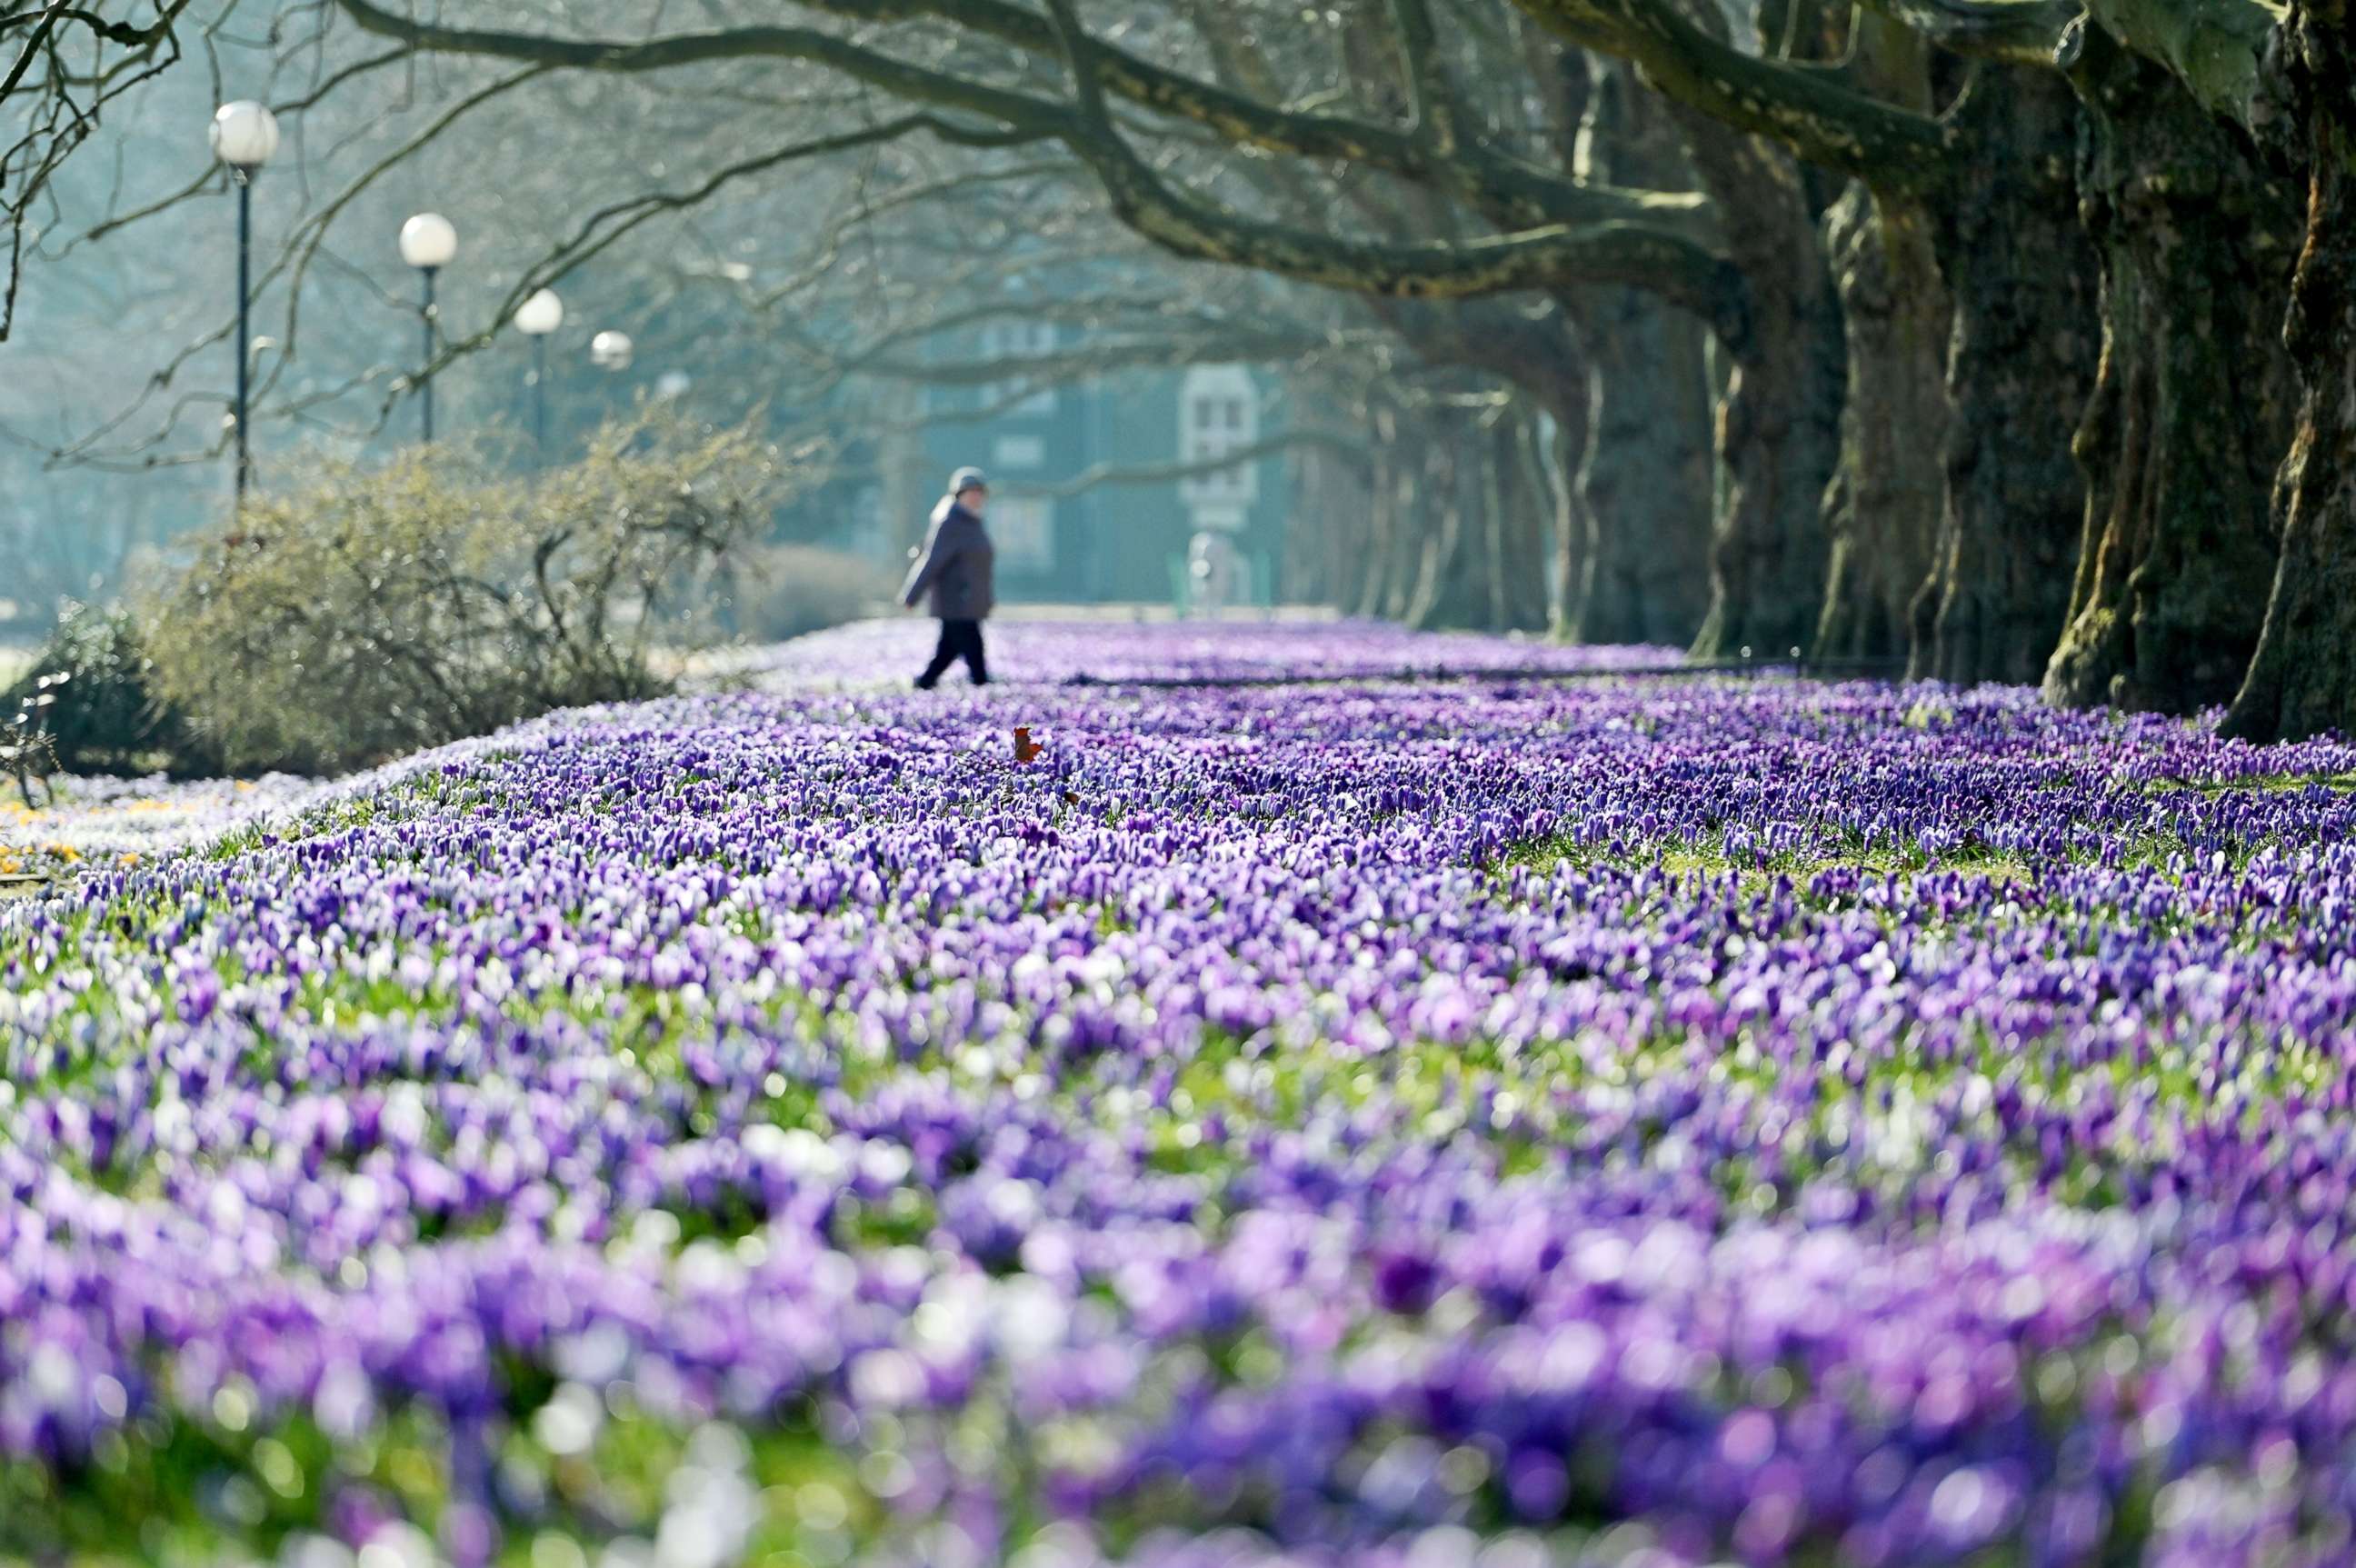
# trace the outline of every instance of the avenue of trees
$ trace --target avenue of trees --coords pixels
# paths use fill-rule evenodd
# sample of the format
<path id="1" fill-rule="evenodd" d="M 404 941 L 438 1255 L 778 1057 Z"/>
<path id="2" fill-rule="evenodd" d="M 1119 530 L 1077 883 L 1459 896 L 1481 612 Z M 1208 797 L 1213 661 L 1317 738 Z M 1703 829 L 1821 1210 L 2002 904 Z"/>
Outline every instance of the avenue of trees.
<path id="1" fill-rule="evenodd" d="M 1319 528 L 1308 566 L 1335 603 L 1422 619 L 1687 645 L 1699 658 L 1753 652 L 1890 660 L 1923 678 L 2040 682 L 2051 702 L 2185 712 L 2224 703 L 2231 732 L 2259 739 L 2356 727 L 2356 236 L 2349 206 L 2356 102 L 2344 0 L 708 0 L 702 4 L 220 0 L 208 20 L 318 59 L 289 113 L 321 111 L 388 72 L 432 72 L 452 124 L 514 95 L 569 95 L 577 113 L 690 98 L 715 112 L 597 209 L 637 220 L 752 205 L 791 215 L 797 184 L 859 160 L 843 237 L 810 256 L 813 291 L 866 265 L 869 307 L 800 368 L 818 376 L 1003 376 L 1008 367 L 921 365 L 906 348 L 1036 260 L 1033 234 L 1137 281 L 1101 298 L 1036 300 L 1109 329 L 1076 374 L 1195 354 L 1282 367 Z M 0 166 L 18 225 L 73 140 L 69 104 L 139 81 L 198 46 L 185 5 L 28 7 L 0 103 L 34 131 Z M 509 298 L 566 274 L 604 242 L 592 222 L 516 272 Z M 928 254 L 914 272 L 861 260 L 854 234 Z M 530 164 L 525 142 L 473 159 Z M 436 129 L 387 156 L 428 156 Z"/>

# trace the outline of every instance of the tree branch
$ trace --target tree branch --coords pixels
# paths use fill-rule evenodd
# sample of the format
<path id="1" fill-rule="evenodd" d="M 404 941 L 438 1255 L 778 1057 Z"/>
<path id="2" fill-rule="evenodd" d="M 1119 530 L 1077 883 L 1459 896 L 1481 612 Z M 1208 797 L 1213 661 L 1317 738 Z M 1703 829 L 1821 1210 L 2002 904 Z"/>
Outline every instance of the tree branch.
<path id="1" fill-rule="evenodd" d="M 1628 59 L 1638 66 L 1647 81 L 1683 105 L 1737 128 L 1772 138 L 1812 161 L 1892 194 L 1918 194 L 1950 177 L 1959 155 L 1938 119 L 1884 104 L 1851 91 L 1826 73 L 1752 56 L 1711 34 L 1662 0 L 1513 0 L 1523 11 L 1568 42 Z"/>
<path id="2" fill-rule="evenodd" d="M 1085 63 L 1075 72 L 1076 107 L 932 70 L 812 28 L 759 27 L 660 36 L 639 41 L 577 39 L 491 29 L 476 30 L 404 18 L 369 0 L 333 0 L 364 29 L 432 51 L 522 60 L 545 68 L 633 72 L 744 58 L 786 58 L 817 63 L 901 98 L 963 110 L 1061 141 L 1095 171 L 1119 217 L 1145 237 L 1177 256 L 1243 265 L 1327 287 L 1401 297 L 1460 298 L 1584 282 L 1616 282 L 1652 287 L 1715 321 L 1723 312 L 1730 270 L 1725 262 L 1683 233 L 1630 221 L 1547 226 L 1454 244 L 1381 244 L 1349 242 L 1257 220 L 1207 206 L 1171 188 L 1126 145 L 1106 107 L 1103 60 L 1085 37 L 1065 53 Z"/>
<path id="3" fill-rule="evenodd" d="M 1454 95 L 1438 55 L 1436 30 L 1427 0 L 1390 0 L 1391 14 L 1398 35 L 1417 132 L 1442 159 L 1454 156 L 1460 142 Z"/>
<path id="4" fill-rule="evenodd" d="M 1078 23 L 1070 0 L 1048 0 L 1074 80 L 1081 133 L 1066 144 L 1095 170 L 1116 213 L 1141 234 L 1175 255 L 1255 267 L 1296 280 L 1357 293 L 1405 298 L 1467 298 L 1575 283 L 1618 282 L 1655 287 L 1715 320 L 1725 308 L 1733 285 L 1728 264 L 1682 236 L 1629 224 L 1541 228 L 1457 243 L 1379 243 L 1342 241 L 1213 209 L 1171 188 L 1128 146 L 1107 110 L 1092 38 Z"/>
<path id="5" fill-rule="evenodd" d="M 1956 54 L 2026 66 L 2051 68 L 2062 33 L 2083 9 L 2072 0 L 1865 0 L 1868 7 L 1899 21 L 1921 36 Z"/>
<path id="6" fill-rule="evenodd" d="M 1419 185 L 1440 188 L 1471 202 L 1501 225 L 1641 220 L 1692 224 L 1697 238 L 1707 238 L 1707 204 L 1692 194 L 1626 190 L 1571 178 L 1473 140 L 1441 148 L 1390 125 L 1325 113 L 1276 106 L 1233 89 L 1171 70 L 1098 38 L 1093 56 L 1104 90 L 1145 109 L 1207 129 L 1224 145 L 1376 168 Z M 1051 61 L 1064 58 L 1052 21 L 1032 9 L 1002 0 L 798 0 L 803 6 L 861 21 L 941 19 Z"/>
<path id="7" fill-rule="evenodd" d="M 51 4 L 34 21 L 24 48 L 4 79 L 0 79 L 0 102 L 4 102 L 18 86 L 43 48 L 49 34 L 68 12 L 67 0 L 51 0 Z M 5 24 L 21 24 L 26 18 L 21 16 L 5 18 Z"/>

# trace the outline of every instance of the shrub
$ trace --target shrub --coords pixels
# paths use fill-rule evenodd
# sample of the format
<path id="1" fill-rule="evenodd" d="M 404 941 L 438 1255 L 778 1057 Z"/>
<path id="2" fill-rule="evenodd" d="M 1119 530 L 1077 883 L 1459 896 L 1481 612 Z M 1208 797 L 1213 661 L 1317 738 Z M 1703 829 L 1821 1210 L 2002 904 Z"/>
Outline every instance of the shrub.
<path id="1" fill-rule="evenodd" d="M 779 641 L 866 618 L 890 607 L 898 578 L 890 567 L 849 553 L 805 545 L 772 545 L 745 552 L 734 566 L 732 595 L 736 629 L 743 638 L 760 642 Z"/>
<path id="2" fill-rule="evenodd" d="M 158 689 L 186 710 L 189 729 L 234 769 L 346 770 L 569 705 L 652 696 L 665 687 L 648 662 L 656 642 L 693 640 L 712 582 L 740 547 L 766 532 L 790 476 L 784 457 L 744 430 L 695 432 L 654 412 L 601 433 L 584 461 L 530 481 L 496 475 L 453 451 L 411 452 L 377 469 L 329 462 L 303 490 L 251 503 L 239 519 L 199 538 L 195 560 L 148 607 Z"/>
<path id="3" fill-rule="evenodd" d="M 127 609 L 76 604 L 67 604 L 49 639 L 25 673 L 0 694 L 0 722 L 26 716 L 28 727 L 43 731 L 59 767 L 73 772 L 144 768 L 162 763 L 183 767 L 203 762 L 193 756 L 182 714 L 155 691 L 153 668 L 135 618 Z"/>

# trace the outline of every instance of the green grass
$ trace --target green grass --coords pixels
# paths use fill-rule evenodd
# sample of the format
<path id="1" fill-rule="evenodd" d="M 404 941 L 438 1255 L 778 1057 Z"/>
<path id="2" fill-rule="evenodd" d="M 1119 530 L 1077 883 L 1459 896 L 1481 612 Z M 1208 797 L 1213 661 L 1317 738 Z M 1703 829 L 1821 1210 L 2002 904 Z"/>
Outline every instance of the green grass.
<path id="1" fill-rule="evenodd" d="M 1937 872 L 1984 875 L 1997 882 L 2032 883 L 2035 874 L 2026 862 L 1984 844 L 1967 843 L 1933 859 L 1919 851 L 1869 850 L 1860 845 L 1832 854 L 1781 853 L 1768 855 L 1764 862 L 1730 856 L 1721 849 L 1689 843 L 1669 843 L 1615 856 L 1566 835 L 1529 843 L 1507 854 L 1505 863 L 1545 872 L 1567 864 L 1578 869 L 1607 866 L 1623 870 L 1655 869 L 1672 875 L 1710 877 L 1735 875 L 1747 891 L 1767 889 L 1780 877 L 1801 883 L 1829 870 L 1852 869 L 1868 875 L 1909 876 Z"/>
<path id="2" fill-rule="evenodd" d="M 2141 787 L 2146 793 L 2160 794 L 2179 790 L 2189 790 L 2211 797 L 2239 793 L 2297 793 L 2314 787 L 2338 793 L 2356 792 L 2356 773 L 2259 773 L 2229 778 L 2197 779 L 2166 777 L 2144 780 Z"/>

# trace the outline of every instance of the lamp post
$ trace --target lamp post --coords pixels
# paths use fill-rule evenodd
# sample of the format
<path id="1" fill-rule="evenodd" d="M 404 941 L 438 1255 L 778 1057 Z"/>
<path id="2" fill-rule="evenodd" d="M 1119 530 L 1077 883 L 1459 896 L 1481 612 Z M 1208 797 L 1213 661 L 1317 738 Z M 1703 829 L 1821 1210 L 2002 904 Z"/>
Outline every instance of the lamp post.
<path id="1" fill-rule="evenodd" d="M 515 327 L 532 341 L 535 360 L 530 381 L 533 390 L 533 424 L 536 449 L 544 464 L 545 456 L 545 385 L 547 378 L 547 339 L 563 322 L 563 307 L 560 297 L 553 290 L 541 287 L 524 301 L 513 317 Z"/>
<path id="2" fill-rule="evenodd" d="M 252 179 L 275 153 L 279 139 L 278 124 L 268 108 L 254 101 L 237 101 L 218 108 L 208 134 L 214 155 L 230 169 L 239 198 L 237 363 L 233 418 L 235 446 L 235 496 L 241 510 L 251 474 L 248 421 L 251 351 L 250 319 L 251 193 Z"/>
<path id="3" fill-rule="evenodd" d="M 455 257 L 458 240 L 453 224 L 439 214 L 428 212 L 410 217 L 400 231 L 399 244 L 403 260 L 423 274 L 423 364 L 419 379 L 423 441 L 430 444 L 434 437 L 432 368 L 436 347 L 436 311 L 434 287 L 437 272 Z"/>

